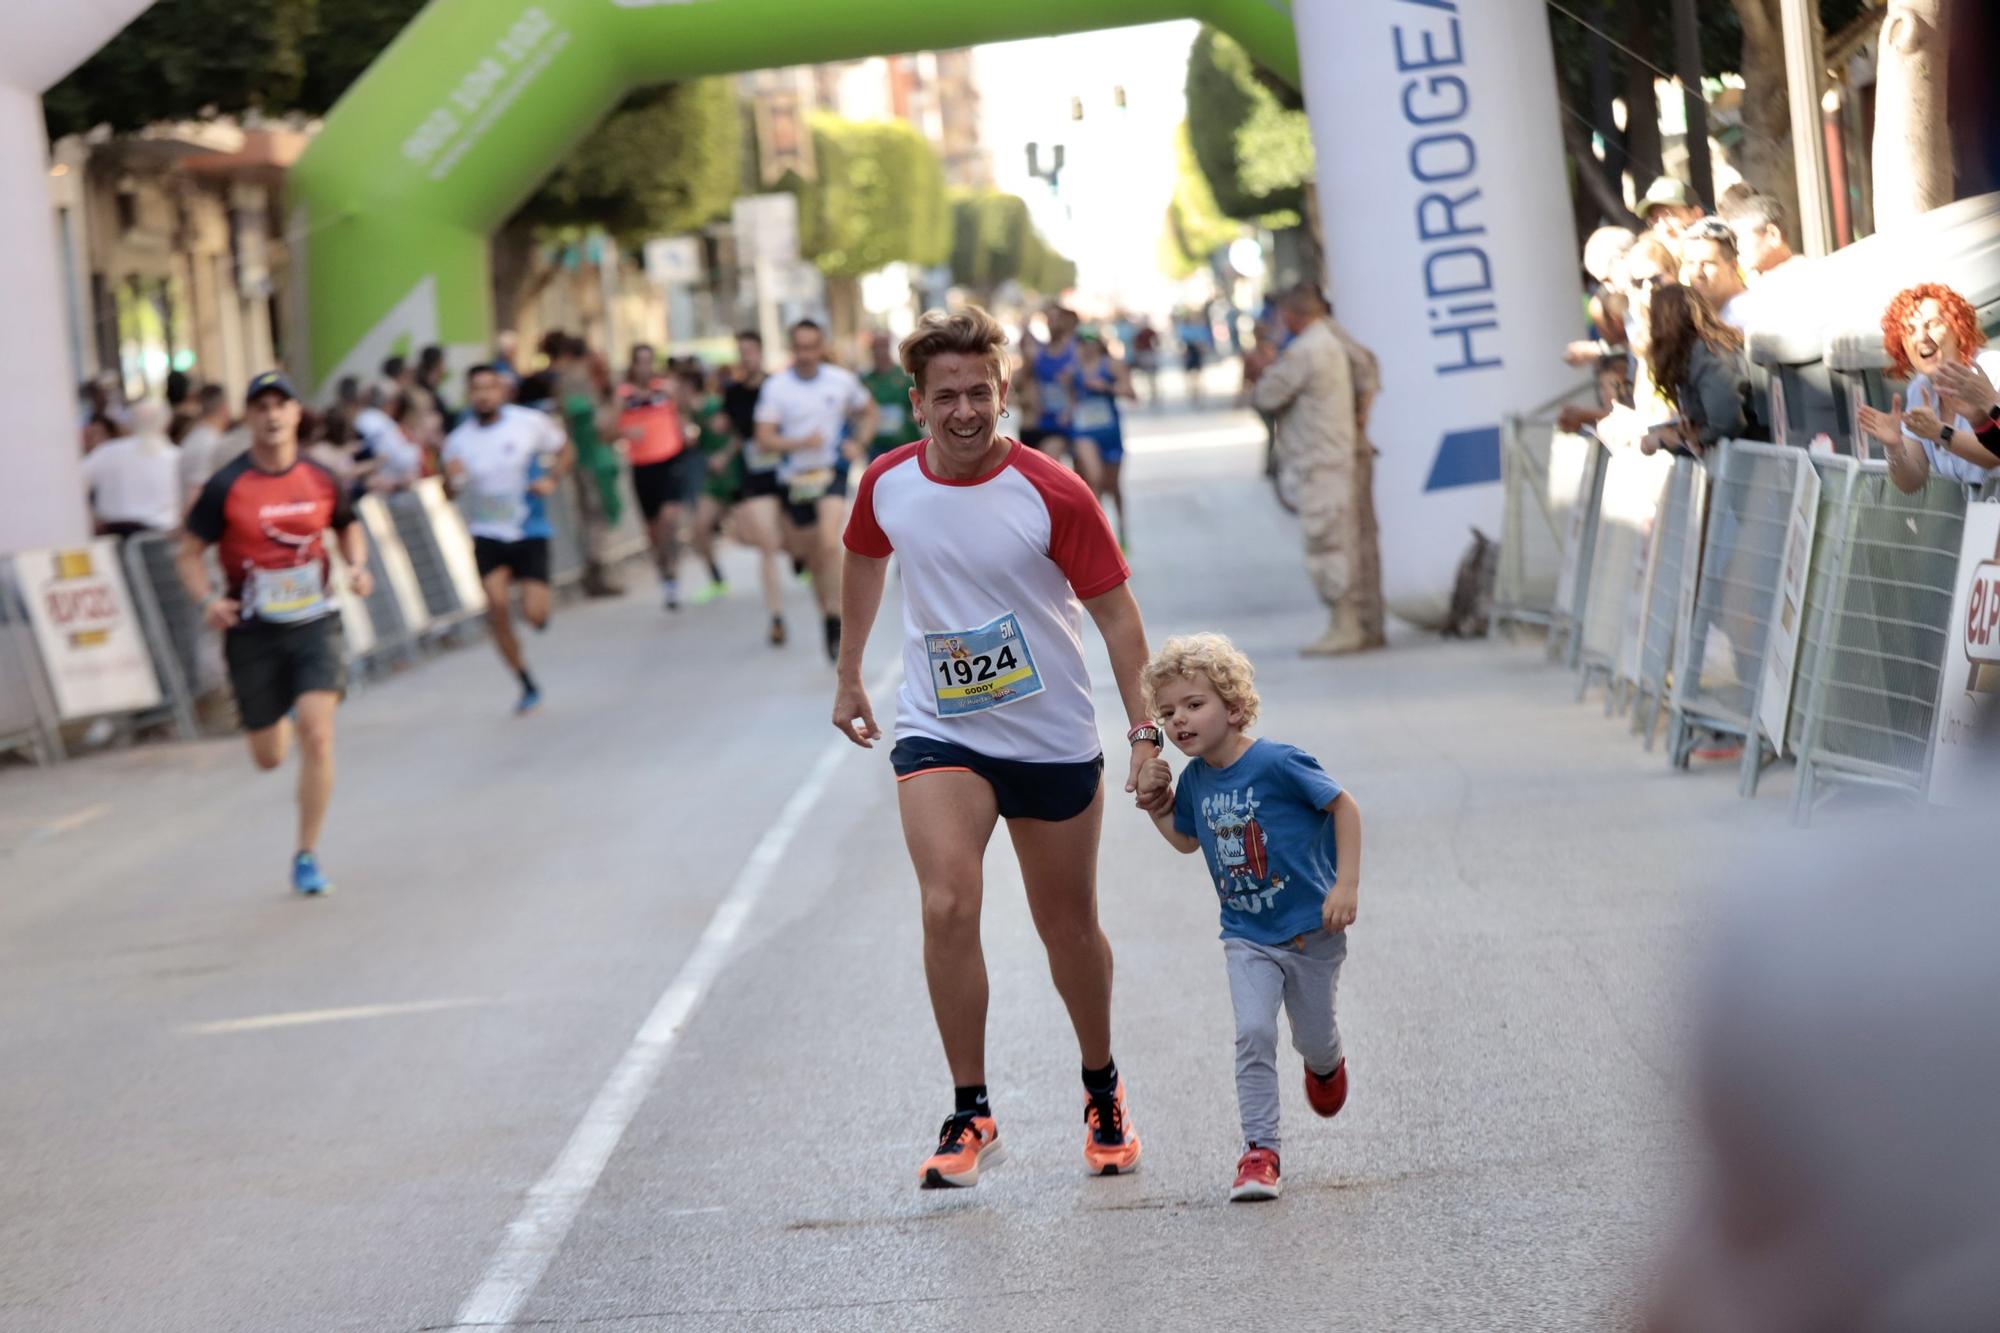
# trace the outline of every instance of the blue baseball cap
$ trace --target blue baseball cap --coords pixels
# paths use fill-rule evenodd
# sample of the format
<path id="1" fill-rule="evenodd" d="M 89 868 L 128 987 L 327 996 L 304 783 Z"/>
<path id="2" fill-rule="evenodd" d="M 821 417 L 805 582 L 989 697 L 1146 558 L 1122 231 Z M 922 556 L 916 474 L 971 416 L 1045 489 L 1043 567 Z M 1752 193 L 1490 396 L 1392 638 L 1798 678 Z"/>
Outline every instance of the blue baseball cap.
<path id="1" fill-rule="evenodd" d="M 245 396 L 246 404 L 253 402 L 261 395 L 267 392 L 276 392 L 291 400 L 295 400 L 299 397 L 282 371 L 272 370 L 258 374 L 250 381 Z"/>

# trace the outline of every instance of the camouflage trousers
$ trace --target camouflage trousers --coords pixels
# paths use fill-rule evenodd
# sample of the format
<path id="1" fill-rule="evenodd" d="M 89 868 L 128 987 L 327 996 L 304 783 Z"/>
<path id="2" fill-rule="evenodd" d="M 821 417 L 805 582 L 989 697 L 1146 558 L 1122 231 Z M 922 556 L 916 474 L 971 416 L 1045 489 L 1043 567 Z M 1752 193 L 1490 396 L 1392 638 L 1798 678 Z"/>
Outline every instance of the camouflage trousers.
<path id="1" fill-rule="evenodd" d="M 1296 497 L 1304 541 L 1306 569 L 1319 595 L 1330 609 L 1344 603 L 1370 644 L 1383 641 L 1384 621 L 1380 577 L 1379 538 L 1373 500 L 1373 449 L 1364 442 L 1352 450 L 1330 451 L 1310 459 L 1294 471 L 1292 494 Z"/>

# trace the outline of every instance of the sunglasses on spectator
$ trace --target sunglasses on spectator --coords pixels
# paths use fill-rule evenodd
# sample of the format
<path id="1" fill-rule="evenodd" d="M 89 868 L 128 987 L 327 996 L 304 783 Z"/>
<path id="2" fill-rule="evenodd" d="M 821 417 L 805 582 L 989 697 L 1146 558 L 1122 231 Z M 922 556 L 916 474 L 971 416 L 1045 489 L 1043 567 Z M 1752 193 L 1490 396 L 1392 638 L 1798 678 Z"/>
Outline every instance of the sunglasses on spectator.
<path id="1" fill-rule="evenodd" d="M 1652 275 L 1631 280 L 1630 284 L 1635 290 L 1641 288 L 1651 288 L 1657 290 L 1673 284 L 1672 276 L 1662 273 L 1657 273 Z"/>

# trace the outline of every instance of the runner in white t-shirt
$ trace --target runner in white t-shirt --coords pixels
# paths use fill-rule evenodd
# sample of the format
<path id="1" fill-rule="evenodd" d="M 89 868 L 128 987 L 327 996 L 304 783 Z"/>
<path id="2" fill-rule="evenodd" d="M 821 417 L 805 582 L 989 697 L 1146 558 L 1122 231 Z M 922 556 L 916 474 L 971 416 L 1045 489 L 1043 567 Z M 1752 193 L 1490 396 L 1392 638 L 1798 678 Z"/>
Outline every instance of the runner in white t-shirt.
<path id="1" fill-rule="evenodd" d="M 447 438 L 442 456 L 448 480 L 465 513 L 487 602 L 487 615 L 495 646 L 523 688 L 515 712 L 526 715 L 540 705 L 539 688 L 528 670 L 511 619 L 508 594 L 516 582 L 520 584 L 523 618 L 539 632 L 547 628 L 551 608 L 550 569 L 551 526 L 547 505 L 571 459 L 563 427 L 544 413 L 505 402 L 509 387 L 495 367 L 479 365 L 467 374 L 469 413 Z"/>
<path id="2" fill-rule="evenodd" d="M 840 531 L 845 517 L 849 462 L 861 457 L 877 426 L 877 408 L 871 396 L 854 373 L 825 361 L 824 330 L 813 320 L 801 320 L 791 328 L 792 366 L 764 381 L 755 411 L 757 446 L 783 456 L 777 474 L 796 549 L 805 546 L 825 623 L 828 657 L 837 657 L 841 640 Z"/>
<path id="3" fill-rule="evenodd" d="M 900 348 L 903 366 L 913 377 L 912 408 L 932 436 L 883 455 L 862 476 L 845 536 L 844 616 L 851 628 L 839 652 L 834 721 L 844 736 L 867 749 L 880 734 L 860 677 L 863 649 L 882 600 L 890 554 L 898 554 L 904 602 L 904 668 L 893 753 L 901 816 L 922 899 L 925 968 L 935 1017 L 955 1084 L 956 1105 L 919 1177 L 923 1188 L 970 1186 L 1002 1153 L 985 1086 L 986 975 L 979 934 L 983 855 L 998 819 L 1007 819 L 1031 909 L 1082 1049 L 1087 1165 L 1095 1175 L 1131 1172 L 1141 1148 L 1110 1049 L 1111 951 L 1097 921 L 1095 875 L 1102 811 L 1102 754 L 1082 652 L 1086 610 L 1105 641 L 1132 730 L 1126 791 L 1159 748 L 1159 732 L 1146 715 L 1139 674 L 1147 658 L 1144 628 L 1117 542 L 1088 485 L 1053 459 L 996 433 L 1006 402 L 1006 334 L 986 312 L 970 306 L 953 315 L 930 311 Z"/>

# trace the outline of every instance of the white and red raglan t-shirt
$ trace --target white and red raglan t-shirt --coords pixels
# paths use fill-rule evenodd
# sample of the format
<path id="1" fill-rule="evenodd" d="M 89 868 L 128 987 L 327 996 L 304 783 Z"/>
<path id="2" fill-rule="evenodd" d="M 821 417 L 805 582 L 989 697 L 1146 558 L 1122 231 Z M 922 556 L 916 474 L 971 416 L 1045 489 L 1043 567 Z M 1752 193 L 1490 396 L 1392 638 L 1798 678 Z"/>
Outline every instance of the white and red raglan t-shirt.
<path id="1" fill-rule="evenodd" d="M 874 559 L 900 555 L 905 621 L 904 680 L 899 697 L 897 735 L 945 740 L 990 757 L 1031 762 L 1087 762 L 1101 752 L 1083 651 L 1081 602 L 1117 587 L 1131 575 L 1103 511 L 1081 477 L 1016 441 L 997 468 L 965 482 L 938 478 L 927 467 L 924 439 L 886 454 L 866 469 L 853 500 L 844 539 L 849 550 Z"/>

